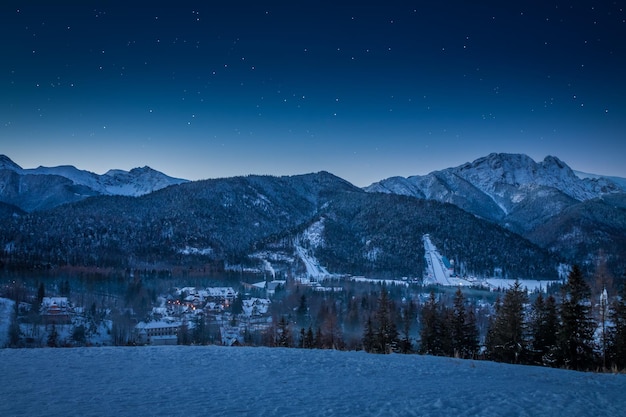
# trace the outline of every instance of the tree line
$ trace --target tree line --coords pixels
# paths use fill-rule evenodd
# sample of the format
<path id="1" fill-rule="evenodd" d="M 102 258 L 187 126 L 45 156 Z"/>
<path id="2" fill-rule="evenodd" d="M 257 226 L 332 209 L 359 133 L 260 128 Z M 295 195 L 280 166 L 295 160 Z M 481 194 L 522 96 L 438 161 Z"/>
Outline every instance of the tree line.
<path id="1" fill-rule="evenodd" d="M 596 305 L 591 298 L 591 290 L 578 266 L 574 266 L 568 276 L 567 281 L 556 296 L 538 294 L 531 304 L 526 290 L 517 282 L 496 300 L 493 313 L 489 316 L 485 334 L 481 336 L 476 307 L 468 302 L 460 288 L 456 292 L 450 307 L 432 291 L 421 307 L 410 300 L 399 306 L 389 297 L 389 291 L 383 286 L 376 300 L 375 307 L 360 312 L 362 333 L 359 342 L 346 343 L 342 329 L 349 327 L 351 304 L 342 312 L 333 307 L 329 318 L 322 314 L 324 324 L 303 326 L 302 318 L 307 310 L 306 297 L 302 295 L 296 314 L 300 319 L 283 314 L 269 331 L 263 343 L 270 346 L 310 348 L 355 349 L 373 353 L 414 353 L 470 359 L 481 359 L 507 363 L 555 367 L 583 371 L 605 370 L 622 371 L 626 368 L 626 285 L 610 304 L 605 291 Z M 416 326 L 420 329 L 417 333 L 411 330 Z M 338 317 L 344 325 L 339 326 Z"/>
<path id="2" fill-rule="evenodd" d="M 579 267 L 574 265 L 561 288 L 552 294 L 530 296 L 518 282 L 492 302 L 477 304 L 475 298 L 468 299 L 460 287 L 450 299 L 433 291 L 426 296 L 401 286 L 357 285 L 346 281 L 340 291 L 318 292 L 291 283 L 276 293 L 270 307 L 271 323 L 265 331 L 246 330 L 242 340 L 244 345 L 350 350 L 364 350 L 371 353 L 414 353 L 583 370 L 626 370 L 626 286 L 622 286 L 618 295 L 610 299 L 602 286 L 612 286 L 605 282 L 595 291 L 600 296 L 594 296 Z M 120 304 L 111 308 L 111 336 L 113 344 L 127 344 L 137 319 L 149 314 L 157 292 L 143 284 L 141 280 L 126 282 L 124 294 L 116 299 Z M 219 324 L 202 316 L 182 327 L 178 343 L 185 344 L 221 343 Z M 20 340 L 17 303 L 10 319 L 8 346 L 18 346 Z M 228 308 L 230 327 L 235 328 L 242 312 L 240 295 Z M 27 299 L 26 289 L 19 285 L 6 286 L 4 296 L 18 301 Z M 95 299 L 88 297 L 86 301 L 94 299 L 85 316 L 104 319 L 96 307 Z M 38 306 L 46 293 L 41 282 L 33 299 Z M 62 295 L 70 295 L 69 280 L 59 282 L 58 289 Z M 25 323 L 36 323 L 36 309 L 20 320 Z M 86 320 L 82 330 L 89 334 L 91 320 Z M 85 339 L 80 332 L 72 337 L 77 343 Z"/>

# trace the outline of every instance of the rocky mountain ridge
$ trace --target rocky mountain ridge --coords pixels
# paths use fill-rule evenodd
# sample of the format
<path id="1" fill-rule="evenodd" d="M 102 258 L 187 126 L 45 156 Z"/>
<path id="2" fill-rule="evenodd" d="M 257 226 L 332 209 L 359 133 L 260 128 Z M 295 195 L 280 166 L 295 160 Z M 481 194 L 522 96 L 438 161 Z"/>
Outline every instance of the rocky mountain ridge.
<path id="1" fill-rule="evenodd" d="M 149 167 L 135 168 L 129 171 L 117 170 L 110 170 L 102 175 L 79 169 L 73 166 L 41 167 L 25 170 L 5 155 L 0 155 L 0 202 L 16 206 L 27 212 L 52 208 L 64 203 L 79 201 L 85 198 L 100 195 L 141 196 L 171 185 L 176 185 L 187 182 L 187 180 L 170 177 Z"/>
<path id="2" fill-rule="evenodd" d="M 23 169 L 6 157 L 0 157 L 0 247 L 6 260 L 22 265 L 32 262 L 50 265 L 79 265 L 169 268 L 173 265 L 209 264 L 217 269 L 257 262 L 270 247 L 274 258 L 298 259 L 297 251 L 307 250 L 333 272 L 356 274 L 419 275 L 423 264 L 421 236 L 427 232 L 447 256 L 464 264 L 464 270 L 484 275 L 500 267 L 510 277 L 550 277 L 559 262 L 577 262 L 593 267 L 601 252 L 607 256 L 612 269 L 621 275 L 626 266 L 626 194 L 619 183 L 606 178 L 581 178 L 555 156 L 538 163 L 524 155 L 492 154 L 473 162 L 422 176 L 386 179 L 363 190 L 327 172 L 284 177 L 252 176 L 188 182 L 168 177 L 147 167 L 126 171 L 112 171 L 100 176 L 70 167 Z M 303 235 L 312 224 L 319 225 L 319 245 L 304 244 Z"/>
<path id="3" fill-rule="evenodd" d="M 593 175 L 578 175 L 566 164 L 554 156 L 549 156 L 540 162 L 536 162 L 526 155 L 494 153 L 469 163 L 420 176 L 388 178 L 364 188 L 369 192 L 376 192 L 398 194 L 453 204 L 468 212 L 497 224 L 526 238 L 543 247 L 572 259 L 593 264 L 600 248 L 610 257 L 626 257 L 626 186 L 623 178 L 612 178 Z"/>

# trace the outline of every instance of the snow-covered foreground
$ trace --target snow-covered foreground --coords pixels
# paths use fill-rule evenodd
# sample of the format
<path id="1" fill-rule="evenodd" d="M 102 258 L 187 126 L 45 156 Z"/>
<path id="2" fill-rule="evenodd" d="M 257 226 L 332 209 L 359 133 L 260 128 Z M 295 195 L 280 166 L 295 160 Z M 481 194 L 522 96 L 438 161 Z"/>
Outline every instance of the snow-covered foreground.
<path id="1" fill-rule="evenodd" d="M 138 348 L 0 349 L 0 416 L 68 416 L 228 415 L 277 416 L 425 416 L 622 416 L 626 407 L 626 375 L 595 374 L 542 368 L 410 355 L 375 355 L 367 353 L 293 349 L 164 346 Z"/>

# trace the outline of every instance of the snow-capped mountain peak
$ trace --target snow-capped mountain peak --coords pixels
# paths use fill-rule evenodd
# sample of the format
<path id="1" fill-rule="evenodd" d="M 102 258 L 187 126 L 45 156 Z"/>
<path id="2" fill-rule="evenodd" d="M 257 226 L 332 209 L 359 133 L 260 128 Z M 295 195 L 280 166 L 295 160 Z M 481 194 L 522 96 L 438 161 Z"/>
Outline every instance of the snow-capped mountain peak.
<path id="1" fill-rule="evenodd" d="M 49 167 L 40 166 L 36 168 L 28 169 L 22 168 L 5 155 L 0 155 L 0 171 L 13 172 L 13 175 L 0 175 L 0 202 L 13 204 L 27 211 L 49 208 L 68 202 L 76 201 L 89 196 L 102 195 L 140 196 L 169 186 L 188 182 L 187 180 L 170 177 L 149 167 L 135 168 L 129 171 L 119 170 L 110 170 L 106 174 L 100 175 L 68 165 Z M 54 194 L 54 198 L 49 197 Z"/>
<path id="2" fill-rule="evenodd" d="M 134 168 L 129 171 L 119 170 L 109 170 L 102 176 L 107 194 L 117 195 L 138 196 L 146 194 L 164 188 L 168 186 L 188 182 L 186 180 L 170 177 L 147 166 L 139 168 Z"/>
<path id="3" fill-rule="evenodd" d="M 527 155 L 520 154 L 493 153 L 486 156 L 453 168 L 449 168 L 422 176 L 414 176 L 406 178 L 393 177 L 371 185 L 364 190 L 371 192 L 395 193 L 430 199 L 454 204 L 478 216 L 492 220 L 509 227 L 515 223 L 514 230 L 530 228 L 547 217 L 557 214 L 569 205 L 616 193 L 626 193 L 626 188 L 617 181 L 605 177 L 581 178 L 565 163 L 554 156 L 546 156 L 542 162 L 536 162 Z"/>

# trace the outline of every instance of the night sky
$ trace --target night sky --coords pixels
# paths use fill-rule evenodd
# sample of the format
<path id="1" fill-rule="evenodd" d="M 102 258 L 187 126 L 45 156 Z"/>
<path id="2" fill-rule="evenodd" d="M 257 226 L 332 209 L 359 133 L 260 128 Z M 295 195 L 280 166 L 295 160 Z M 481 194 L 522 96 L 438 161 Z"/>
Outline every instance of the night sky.
<path id="1" fill-rule="evenodd" d="M 527 2 L 497 1 L 455 1 L 305 2 L 301 1 L 137 2 L 43 1 L 1 2 L 0 11 L 0 151 L 25 168 L 70 164 L 96 173 L 148 165 L 169 175 L 193 180 L 251 174 L 289 175 L 327 170 L 361 187 L 393 175 L 415 175 L 462 164 L 493 152 L 525 153 L 537 161 L 554 154 L 576 170 L 626 177 L 626 6 L 624 1 Z"/>

